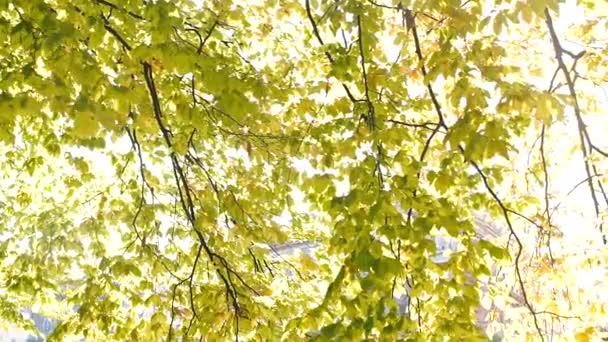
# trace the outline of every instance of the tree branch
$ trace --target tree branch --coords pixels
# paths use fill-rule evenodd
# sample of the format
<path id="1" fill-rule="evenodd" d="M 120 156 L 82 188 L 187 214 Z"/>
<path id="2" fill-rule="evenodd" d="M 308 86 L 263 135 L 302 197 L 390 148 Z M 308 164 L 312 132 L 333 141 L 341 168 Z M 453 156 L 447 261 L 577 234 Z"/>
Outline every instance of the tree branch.
<path id="1" fill-rule="evenodd" d="M 593 145 L 590 138 L 585 124 L 583 120 L 576 93 L 573 80 L 563 58 L 564 53 L 571 55 L 571 53 L 564 49 L 561 45 L 557 36 L 549 10 L 545 7 L 545 21 L 552 40 L 558 67 L 562 72 L 567 84 L 570 96 L 573 101 L 574 112 L 577 122 L 580 141 L 580 145 L 583 156 L 583 161 L 586 173 L 588 177 L 588 184 L 593 202 L 596 216 L 600 215 L 599 203 L 595 193 L 595 189 L 591 177 L 591 162 L 588 158 L 588 154 L 593 151 Z M 583 56 L 584 52 L 573 56 L 575 61 Z M 602 233 L 604 245 L 607 243 L 606 236 Z M 586 143 L 589 145 L 589 151 L 587 151 Z M 600 232 L 602 230 L 600 225 Z"/>
<path id="2" fill-rule="evenodd" d="M 313 32 L 322 48 L 324 43 L 319 31 L 316 23 L 312 14 L 310 6 L 310 0 L 305 0 L 305 4 L 307 16 L 312 26 Z M 354 97 L 349 89 L 346 84 L 342 83 L 342 85 L 348 96 L 350 100 L 354 103 L 363 101 L 362 100 L 358 100 Z M 325 51 L 325 54 L 331 65 L 334 65 L 335 61 L 333 57 L 329 51 Z"/>
<path id="3" fill-rule="evenodd" d="M 537 316 L 528 298 L 520 268 L 519 262 L 523 251 L 523 245 L 519 237 L 515 232 L 509 216 L 509 211 L 491 187 L 486 176 L 475 162 L 471 160 L 467 160 L 476 170 L 481 177 L 484 184 L 487 190 L 499 206 L 502 212 L 510 232 L 515 238 L 518 248 L 516 255 L 515 262 L 516 276 L 523 295 L 525 304 L 531 314 L 532 314 L 535 326 L 540 336 L 541 340 L 544 340 Z M 439 123 L 426 141 L 421 157 L 422 161 L 429 148 L 431 141 L 438 131 L 441 126 L 447 130 L 449 130 L 444 120 L 443 112 L 430 82 L 426 80 L 427 74 L 417 32 L 415 17 L 413 13 L 410 9 L 404 9 L 404 15 L 408 30 L 412 30 L 415 45 L 415 49 L 421 65 L 421 71 L 424 77 L 431 100 L 439 119 Z M 464 156 L 464 150 L 460 145 L 459 149 Z M 408 220 L 411 216 L 411 213 L 408 213 Z"/>

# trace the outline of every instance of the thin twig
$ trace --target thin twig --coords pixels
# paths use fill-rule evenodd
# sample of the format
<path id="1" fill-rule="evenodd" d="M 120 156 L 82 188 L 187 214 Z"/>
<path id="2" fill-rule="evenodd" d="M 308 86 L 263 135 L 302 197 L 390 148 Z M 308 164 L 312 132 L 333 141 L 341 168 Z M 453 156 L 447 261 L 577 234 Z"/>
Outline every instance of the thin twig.
<path id="1" fill-rule="evenodd" d="M 593 202 L 595 211 L 597 217 L 600 214 L 599 203 L 595 193 L 595 189 L 591 177 L 591 164 L 587 154 L 593 151 L 592 143 L 583 120 L 577 97 L 576 91 L 574 87 L 574 82 L 570 75 L 570 72 L 563 59 L 563 53 L 573 55 L 562 47 L 557 36 L 549 10 L 545 7 L 545 20 L 550 34 L 554 49 L 558 67 L 562 72 L 568 86 L 569 94 L 573 101 L 573 107 L 575 116 L 577 120 L 578 130 L 580 141 L 580 145 L 583 156 L 583 161 L 586 173 L 588 177 L 588 184 Z M 583 56 L 584 52 L 573 56 L 575 61 Z M 603 234 L 603 241 L 606 245 L 606 238 Z M 586 142 L 589 146 L 589 152 L 587 149 Z M 602 229 L 600 225 L 600 233 Z"/>
<path id="2" fill-rule="evenodd" d="M 410 123 L 398 120 L 392 119 L 387 119 L 386 122 L 390 122 L 391 123 L 408 127 L 417 128 L 424 128 L 430 130 L 435 130 L 438 125 L 440 124 L 432 122 L 414 123 Z"/>
<path id="3" fill-rule="evenodd" d="M 97 3 L 104 5 L 116 10 L 125 12 L 126 13 L 132 17 L 140 20 L 144 20 L 146 19 L 142 16 L 138 14 L 120 7 L 108 1 L 104 0 L 96 0 Z"/>
<path id="4" fill-rule="evenodd" d="M 481 169 L 475 162 L 470 160 L 469 163 L 476 169 L 477 173 L 481 176 L 483 183 L 487 190 L 501 209 L 503 216 L 512 235 L 515 239 L 518 249 L 515 259 L 515 270 L 518 283 L 521 290 L 525 306 L 526 306 L 532 315 L 535 326 L 541 340 L 541 341 L 545 341 L 538 320 L 536 313 L 528 298 L 520 268 L 520 260 L 523 250 L 523 245 L 519 237 L 516 233 L 509 217 L 509 211 L 490 185 L 486 176 Z M 464 153 L 464 149 L 461 147 L 461 152 Z"/>
<path id="5" fill-rule="evenodd" d="M 361 16 L 357 14 L 357 18 L 358 36 L 359 36 L 358 43 L 361 60 L 362 78 L 363 76 L 365 101 L 368 108 L 368 112 L 366 117 L 368 126 L 370 130 L 374 130 L 376 125 L 375 118 L 375 109 L 371 100 L 369 93 L 370 93 L 368 80 L 365 65 L 365 57 L 363 43 L 362 27 L 361 20 Z"/>
<path id="6" fill-rule="evenodd" d="M 310 0 L 306 0 L 305 3 L 307 16 L 310 22 L 313 29 L 313 32 L 319 43 L 323 48 L 324 42 L 321 36 L 316 23 L 312 14 L 310 6 Z M 342 83 L 342 85 L 348 96 L 350 100 L 354 103 L 362 101 L 357 99 L 352 95 L 352 93 L 346 84 Z M 335 60 L 329 51 L 324 51 L 327 58 L 332 66 L 335 62 Z"/>
<path id="7" fill-rule="evenodd" d="M 543 169 L 544 181 L 544 193 L 545 209 L 544 213 L 546 217 L 547 221 L 547 239 L 546 244 L 549 251 L 549 255 L 552 263 L 554 262 L 553 254 L 551 248 L 551 238 L 553 227 L 551 220 L 551 215 L 549 210 L 550 206 L 549 199 L 549 178 L 545 156 L 545 151 L 544 146 L 545 138 L 546 126 L 543 122 L 541 133 L 540 146 L 540 151 L 541 161 Z"/>
<path id="8" fill-rule="evenodd" d="M 237 317 L 243 312 L 238 301 L 238 293 L 234 285 L 226 275 L 234 274 L 248 289 L 253 290 L 230 266 L 225 258 L 217 254 L 211 250 L 201 231 L 197 228 L 196 221 L 195 210 L 192 197 L 192 191 L 190 187 L 181 164 L 173 147 L 172 138 L 172 134 L 163 122 L 160 102 L 154 79 L 151 65 L 147 62 L 142 62 L 143 72 L 146 84 L 152 103 L 154 116 L 162 135 L 166 145 L 170 152 L 170 156 L 172 163 L 174 176 L 183 210 L 189 223 L 198 239 L 200 246 L 196 258 L 198 258 L 203 249 L 216 268 L 217 273 L 224 285 L 227 297 L 231 299 L 233 308 Z M 195 264 L 190 277 L 190 283 L 194 275 L 196 264 Z M 223 266 L 226 274 L 221 271 L 218 262 Z"/>
<path id="9" fill-rule="evenodd" d="M 537 317 L 533 308 L 528 299 L 520 269 L 519 261 L 523 250 L 523 245 L 515 231 L 509 217 L 509 211 L 491 187 L 486 176 L 478 165 L 473 160 L 467 160 L 476 170 L 481 177 L 484 184 L 487 190 L 491 195 L 502 210 L 503 215 L 511 233 L 515 238 L 518 248 L 515 260 L 515 266 L 517 279 L 522 292 L 525 304 L 532 315 L 537 330 L 542 340 L 544 340 Z M 428 150 L 430 142 L 441 126 L 447 130 L 449 130 L 445 122 L 441 107 L 438 101 L 430 81 L 427 80 L 427 89 L 439 119 L 439 123 L 436 128 L 431 134 L 425 144 L 421 158 L 422 159 Z M 404 13 L 408 30 L 412 31 L 416 50 L 421 66 L 421 70 L 426 81 L 427 74 L 416 28 L 415 17 L 410 9 L 405 9 Z M 464 156 L 464 148 L 459 146 L 460 151 Z M 411 216 L 411 209 L 408 215 L 408 221 Z"/>

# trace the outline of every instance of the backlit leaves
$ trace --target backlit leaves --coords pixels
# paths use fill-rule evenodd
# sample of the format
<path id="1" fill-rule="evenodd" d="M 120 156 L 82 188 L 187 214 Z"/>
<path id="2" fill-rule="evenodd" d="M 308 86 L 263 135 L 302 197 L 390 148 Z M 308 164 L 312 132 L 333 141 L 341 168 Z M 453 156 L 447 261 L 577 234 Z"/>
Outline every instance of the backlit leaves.
<path id="1" fill-rule="evenodd" d="M 580 150 L 576 128 L 580 130 L 591 181 L 595 183 L 598 221 L 605 209 L 602 173 L 606 148 L 595 126 L 604 103 L 595 94 L 605 80 L 602 24 L 606 14 L 587 1 L 576 7 L 587 15 L 566 31 L 585 48 L 585 55 L 562 50 L 572 82 L 556 70 L 556 52 L 545 27 L 546 13 L 570 14 L 554 1 L 523 2 L 409 1 L 267 1 L 263 3 L 220 1 L 45 1 L 6 1 L 0 8 L 0 68 L 1 248 L 0 277 L 7 290 L 2 296 L 2 319 L 28 327 L 20 312 L 29 307 L 61 321 L 48 339 L 132 340 L 247 339 L 392 340 L 436 340 L 455 337 L 474 342 L 494 333 L 495 325 L 482 326 L 477 309 L 503 310 L 508 323 L 501 325 L 506 340 L 551 333 L 537 324 L 563 315 L 564 286 L 580 289 L 581 300 L 571 310 L 593 307 L 589 320 L 564 324 L 563 334 L 585 342 L 595 336 L 603 309 L 592 291 L 564 276 L 586 272 L 582 264 L 605 260 L 560 257 L 563 232 L 570 223 L 557 201 L 567 200 L 570 192 L 557 193 L 557 174 L 568 150 Z M 544 300 L 532 284 L 536 276 L 556 297 Z M 497 231 L 489 231 L 476 217 L 489 214 Z M 575 105 L 583 119 L 569 117 Z"/>

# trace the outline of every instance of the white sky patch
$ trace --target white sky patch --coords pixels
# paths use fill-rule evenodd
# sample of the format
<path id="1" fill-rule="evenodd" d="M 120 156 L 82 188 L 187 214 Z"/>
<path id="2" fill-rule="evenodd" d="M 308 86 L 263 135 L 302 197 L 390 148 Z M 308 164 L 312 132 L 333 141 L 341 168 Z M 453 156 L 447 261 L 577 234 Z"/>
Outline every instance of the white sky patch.
<path id="1" fill-rule="evenodd" d="M 292 208 L 295 212 L 303 213 L 304 212 L 309 212 L 310 210 L 310 204 L 305 201 L 306 195 L 306 194 L 297 188 L 292 186 L 291 189 L 290 195 L 293 200 L 294 204 Z"/>
<path id="2" fill-rule="evenodd" d="M 132 150 L 132 146 L 128 136 L 126 135 L 122 135 L 114 140 L 109 137 L 109 136 L 105 139 L 106 147 L 113 152 L 123 155 L 127 153 Z"/>
<path id="3" fill-rule="evenodd" d="M 47 78 L 51 77 L 52 73 L 47 69 L 43 59 L 41 58 L 43 57 L 38 57 L 36 60 L 36 66 L 35 71 L 41 76 L 45 78 Z"/>
<path id="4" fill-rule="evenodd" d="M 295 168 L 299 173 L 303 174 L 308 177 L 311 177 L 315 175 L 320 174 L 320 171 L 316 170 L 312 165 L 309 160 L 305 159 L 297 158 L 293 158 L 291 159 L 292 167 Z"/>
<path id="5" fill-rule="evenodd" d="M 292 216 L 289 211 L 285 210 L 280 214 L 282 215 L 278 216 L 274 216 L 271 220 L 279 225 L 288 227 L 291 225 L 292 221 Z"/>
<path id="6" fill-rule="evenodd" d="M 372 150 L 373 144 L 373 142 L 365 142 L 361 144 L 360 144 L 356 150 L 355 153 L 356 159 L 359 163 L 360 162 L 364 160 L 369 156 L 374 154 Z"/>
<path id="7" fill-rule="evenodd" d="M 335 196 L 337 197 L 341 197 L 346 196 L 350 193 L 350 180 L 348 176 L 344 176 L 341 180 L 333 180 L 334 185 L 336 190 Z"/>
<path id="8" fill-rule="evenodd" d="M 236 161 L 241 161 L 246 170 L 252 169 L 253 165 L 249 157 L 249 155 L 247 151 L 241 147 L 237 149 L 233 148 L 230 147 L 225 150 L 225 154 L 227 158 L 232 159 Z"/>

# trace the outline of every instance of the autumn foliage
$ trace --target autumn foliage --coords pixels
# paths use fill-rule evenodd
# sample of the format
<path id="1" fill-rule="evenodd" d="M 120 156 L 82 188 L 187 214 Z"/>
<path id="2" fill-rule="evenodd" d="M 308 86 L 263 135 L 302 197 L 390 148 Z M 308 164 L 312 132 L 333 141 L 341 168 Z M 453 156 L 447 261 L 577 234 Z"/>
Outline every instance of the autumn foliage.
<path id="1" fill-rule="evenodd" d="M 588 342 L 608 329 L 605 236 L 608 143 L 605 88 L 608 62 L 608 7 L 599 1 L 341 0 L 196 1 L 192 0 L 0 0 L 0 315 L 7 328 L 35 329 L 25 309 L 58 320 L 49 341 L 234 340 L 238 341 L 359 340 L 462 341 L 572 339 Z"/>

